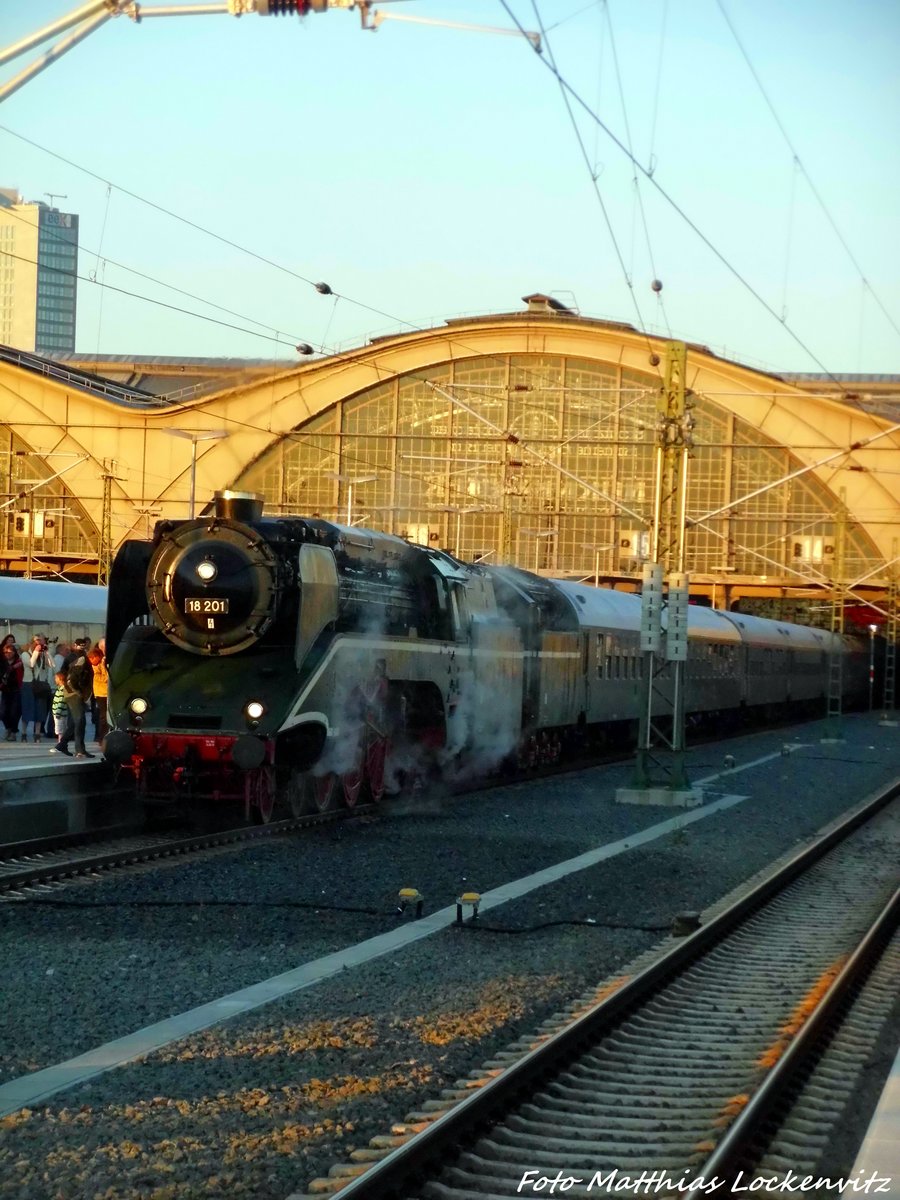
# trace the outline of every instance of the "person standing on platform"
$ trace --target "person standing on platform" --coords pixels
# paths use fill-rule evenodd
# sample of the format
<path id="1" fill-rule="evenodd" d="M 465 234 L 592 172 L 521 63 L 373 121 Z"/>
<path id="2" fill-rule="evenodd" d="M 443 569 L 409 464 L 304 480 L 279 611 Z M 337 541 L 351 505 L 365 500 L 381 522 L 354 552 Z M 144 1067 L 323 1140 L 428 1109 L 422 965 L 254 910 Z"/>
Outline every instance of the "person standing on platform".
<path id="1" fill-rule="evenodd" d="M 6 741 L 15 741 L 21 717 L 21 693 L 23 677 L 23 664 L 10 634 L 2 643 L 2 659 L 0 659 L 0 717 L 6 729 Z"/>
<path id="2" fill-rule="evenodd" d="M 33 676 L 32 686 L 34 710 L 34 721 L 33 738 L 36 743 L 47 733 L 47 721 L 50 713 L 53 696 L 54 680 L 56 668 L 53 656 L 50 652 L 45 635 L 36 635 L 33 641 L 30 657 Z"/>
<path id="3" fill-rule="evenodd" d="M 0 717 L 6 729 L 5 737 L 7 741 L 15 741 L 21 717 L 21 697 L 23 678 L 23 665 L 13 634 L 8 634 L 0 644 Z"/>
<path id="4" fill-rule="evenodd" d="M 68 744 L 67 732 L 71 716 L 67 701 L 66 688 L 66 673 L 60 669 L 55 676 L 56 689 L 52 701 L 52 712 L 56 737 L 56 745 L 49 750 L 51 754 L 57 753 L 72 756 Z"/>
<path id="5" fill-rule="evenodd" d="M 74 640 L 70 651 L 64 660 L 63 669 L 68 672 L 77 660 L 82 659 L 87 663 L 87 656 L 91 643 L 91 639 L 85 635 Z M 93 673 L 91 669 L 90 679 L 91 691 L 85 699 L 85 721 L 90 714 L 92 723 L 96 726 L 93 692 Z"/>
<path id="6" fill-rule="evenodd" d="M 61 670 L 68 671 L 71 665 L 76 659 L 85 654 L 90 644 L 90 639 L 86 637 L 75 638 L 70 647 L 63 643 L 58 646 L 58 652 L 62 655 Z"/>
<path id="7" fill-rule="evenodd" d="M 54 665 L 53 674 L 51 681 L 51 704 L 47 716 L 45 727 L 45 733 L 48 738 L 55 737 L 55 726 L 52 708 L 52 701 L 56 688 L 55 676 L 57 672 L 65 669 L 63 664 L 70 650 L 69 643 L 59 641 L 58 637 L 50 637 L 48 641 L 48 649 Z"/>
<path id="8" fill-rule="evenodd" d="M 107 712 L 108 682 L 108 675 L 107 666 L 101 643 L 97 642 L 88 653 L 88 658 L 93 670 L 93 694 L 96 706 L 95 727 L 95 740 L 101 745 L 108 731 Z"/>
<path id="9" fill-rule="evenodd" d="M 93 670 L 83 649 L 79 649 L 78 655 L 71 661 L 66 675 L 65 694 L 71 718 L 71 729 L 75 744 L 75 758 L 90 758 L 94 756 L 88 753 L 85 746 L 86 710 L 91 698 L 93 686 Z M 69 730 L 67 729 L 66 744 Z"/>
<path id="10" fill-rule="evenodd" d="M 56 671 L 63 670 L 65 661 L 72 648 L 67 643 L 58 641 L 56 638 L 51 644 L 52 654 L 54 661 Z"/>
<path id="11" fill-rule="evenodd" d="M 19 657 L 22 668 L 22 678 L 20 690 L 20 711 L 21 741 L 26 744 L 29 739 L 29 727 L 34 725 L 34 710 L 33 673 L 31 662 L 31 656 L 26 647 Z"/>

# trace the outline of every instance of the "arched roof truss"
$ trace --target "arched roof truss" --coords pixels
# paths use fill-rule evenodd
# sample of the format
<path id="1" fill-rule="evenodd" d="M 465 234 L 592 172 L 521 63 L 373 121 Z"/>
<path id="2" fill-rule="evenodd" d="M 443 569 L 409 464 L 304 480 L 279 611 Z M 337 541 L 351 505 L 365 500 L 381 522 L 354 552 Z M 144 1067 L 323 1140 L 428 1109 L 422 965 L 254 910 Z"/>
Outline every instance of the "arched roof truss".
<path id="1" fill-rule="evenodd" d="M 105 520 L 114 546 L 129 536 L 143 536 L 156 516 L 187 516 L 193 464 L 198 513 L 218 488 L 250 486 L 265 493 L 270 505 L 345 519 L 349 500 L 353 518 L 470 554 L 480 550 L 547 571 L 629 573 L 640 553 L 640 531 L 651 502 L 647 493 L 656 403 L 666 345 L 622 326 L 565 315 L 527 313 L 453 322 L 442 328 L 385 338 L 353 351 L 271 374 L 189 403 L 153 410 L 131 408 L 7 362 L 0 362 L 0 419 L 8 430 L 3 464 L 7 512 L 31 503 L 17 496 L 16 457 L 40 464 L 33 479 L 63 473 L 39 491 L 76 505 L 83 537 L 80 556 L 96 558 Z M 900 527 L 896 431 L 876 416 L 690 346 L 687 379 L 698 415 L 689 494 L 695 572 L 722 570 L 816 583 L 829 576 L 837 513 L 848 517 L 848 574 L 882 578 Z M 22 552 L 21 539 L 8 534 L 3 552 L 9 570 Z"/>

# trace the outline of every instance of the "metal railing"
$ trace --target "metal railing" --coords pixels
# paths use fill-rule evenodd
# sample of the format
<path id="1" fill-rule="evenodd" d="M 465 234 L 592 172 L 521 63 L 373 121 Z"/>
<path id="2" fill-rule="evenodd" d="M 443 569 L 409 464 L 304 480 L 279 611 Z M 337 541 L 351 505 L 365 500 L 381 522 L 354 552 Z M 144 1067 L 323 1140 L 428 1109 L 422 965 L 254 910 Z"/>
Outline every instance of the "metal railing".
<path id="1" fill-rule="evenodd" d="M 131 407 L 166 407 L 169 402 L 147 392 L 126 388 L 111 381 L 93 377 L 69 369 L 32 353 L 0 345 L 0 359 L 29 371 Z"/>

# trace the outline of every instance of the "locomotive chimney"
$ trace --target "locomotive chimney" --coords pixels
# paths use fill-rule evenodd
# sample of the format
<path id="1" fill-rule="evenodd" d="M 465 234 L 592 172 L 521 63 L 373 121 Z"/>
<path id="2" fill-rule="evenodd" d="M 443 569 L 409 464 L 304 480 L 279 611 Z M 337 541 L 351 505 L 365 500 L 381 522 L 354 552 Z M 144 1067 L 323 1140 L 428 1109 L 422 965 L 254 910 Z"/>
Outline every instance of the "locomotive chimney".
<path id="1" fill-rule="evenodd" d="M 263 498 L 257 494 L 225 490 L 215 492 L 215 514 L 217 518 L 246 522 L 258 521 L 262 517 L 263 509 Z"/>

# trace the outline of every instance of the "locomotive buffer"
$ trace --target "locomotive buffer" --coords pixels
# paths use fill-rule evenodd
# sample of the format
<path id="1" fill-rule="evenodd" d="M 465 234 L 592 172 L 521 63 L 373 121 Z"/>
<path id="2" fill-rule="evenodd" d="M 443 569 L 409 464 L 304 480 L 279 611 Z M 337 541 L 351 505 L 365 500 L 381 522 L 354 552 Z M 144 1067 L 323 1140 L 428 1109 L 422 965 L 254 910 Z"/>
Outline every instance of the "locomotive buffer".
<path id="1" fill-rule="evenodd" d="M 684 571 L 685 555 L 687 467 L 693 444 L 693 417 L 685 386 L 687 349 L 682 341 L 668 344 L 664 382 L 658 398 L 657 411 L 654 503 L 650 534 L 650 561 L 643 566 L 640 646 L 642 658 L 641 701 L 633 786 L 616 790 L 617 802 L 692 807 L 702 803 L 702 793 L 689 785 L 685 768 L 685 671 L 688 649 L 689 580 Z"/>

